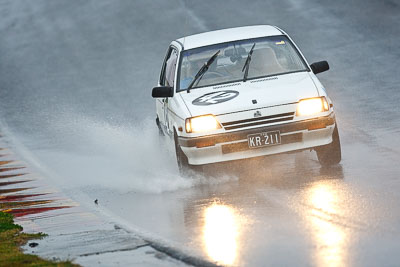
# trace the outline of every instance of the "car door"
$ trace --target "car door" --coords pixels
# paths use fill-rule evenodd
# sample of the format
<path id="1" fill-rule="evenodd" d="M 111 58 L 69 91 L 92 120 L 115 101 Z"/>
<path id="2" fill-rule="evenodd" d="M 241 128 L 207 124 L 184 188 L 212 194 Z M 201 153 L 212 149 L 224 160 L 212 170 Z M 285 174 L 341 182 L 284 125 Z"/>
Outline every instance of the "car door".
<path id="1" fill-rule="evenodd" d="M 168 86 L 173 87 L 175 93 L 175 75 L 178 56 L 178 52 L 176 48 L 172 46 L 170 46 L 167 52 L 160 77 L 159 86 Z M 164 132 L 166 133 L 170 133 L 170 128 L 168 114 L 169 98 L 162 98 L 160 103 L 157 111 L 159 115 L 159 120 Z"/>

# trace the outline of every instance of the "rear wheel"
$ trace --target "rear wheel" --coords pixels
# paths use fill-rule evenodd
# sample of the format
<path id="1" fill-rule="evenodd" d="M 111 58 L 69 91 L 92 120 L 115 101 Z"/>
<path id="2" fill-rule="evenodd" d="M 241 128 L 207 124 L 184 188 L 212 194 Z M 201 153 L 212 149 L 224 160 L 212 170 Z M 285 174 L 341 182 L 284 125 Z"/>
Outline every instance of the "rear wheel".
<path id="1" fill-rule="evenodd" d="M 336 125 L 333 132 L 332 137 L 332 141 L 330 144 L 326 145 L 316 148 L 317 156 L 319 161 L 322 166 L 330 166 L 338 164 L 341 160 L 341 148 L 339 135 L 337 125 Z"/>
<path id="2" fill-rule="evenodd" d="M 187 156 L 184 153 L 181 148 L 179 144 L 177 135 L 175 131 L 174 132 L 174 138 L 176 155 L 178 167 L 181 174 L 185 175 L 189 175 L 195 173 L 202 173 L 203 171 L 203 165 L 193 165 L 189 164 Z"/>

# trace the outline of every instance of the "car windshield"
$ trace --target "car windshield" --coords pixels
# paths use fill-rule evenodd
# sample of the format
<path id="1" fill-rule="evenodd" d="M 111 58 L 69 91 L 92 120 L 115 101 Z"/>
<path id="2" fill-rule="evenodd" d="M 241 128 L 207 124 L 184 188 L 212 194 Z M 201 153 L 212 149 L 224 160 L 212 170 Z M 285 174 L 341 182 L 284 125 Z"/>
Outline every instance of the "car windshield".
<path id="1" fill-rule="evenodd" d="M 215 60 L 197 83 L 191 88 L 195 88 L 240 81 L 244 79 L 245 72 L 244 67 L 250 51 L 254 45 L 251 60 L 248 64 L 248 72 L 247 79 L 251 79 L 308 70 L 308 68 L 293 45 L 287 37 L 283 36 L 273 36 L 261 38 L 236 41 L 207 46 L 183 51 L 181 55 L 178 79 L 179 81 L 177 91 L 187 90 L 187 88 L 203 65 L 220 49 L 220 52 Z"/>

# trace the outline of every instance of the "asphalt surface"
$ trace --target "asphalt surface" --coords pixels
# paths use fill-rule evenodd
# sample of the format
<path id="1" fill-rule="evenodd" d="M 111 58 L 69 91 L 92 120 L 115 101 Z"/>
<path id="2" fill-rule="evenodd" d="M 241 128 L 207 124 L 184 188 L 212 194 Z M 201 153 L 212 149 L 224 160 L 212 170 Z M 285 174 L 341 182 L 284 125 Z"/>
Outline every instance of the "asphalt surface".
<path id="1" fill-rule="evenodd" d="M 227 265 L 254 266 L 296 265 L 331 266 L 398 266 L 400 259 L 400 120 L 400 69 L 400 3 L 394 0 L 376 1 L 324 1 L 282 0 L 244 2 L 240 1 L 59 1 L 3 1 L 0 5 L 0 120 L 5 125 L 3 131 L 18 141 L 21 153 L 56 182 L 63 191 L 79 202 L 80 195 L 99 200 L 99 206 L 126 227 L 151 234 L 208 260 Z M 164 55 L 170 41 L 185 35 L 222 28 L 255 24 L 272 24 L 280 27 L 290 34 L 310 62 L 329 60 L 331 71 L 318 75 L 335 104 L 341 139 L 343 159 L 341 165 L 332 169 L 321 169 L 313 153 L 306 152 L 253 161 L 235 168 L 233 173 L 221 174 L 209 169 L 209 177 L 179 177 L 173 153 L 158 139 L 155 124 L 155 104 L 149 93 L 157 80 Z"/>

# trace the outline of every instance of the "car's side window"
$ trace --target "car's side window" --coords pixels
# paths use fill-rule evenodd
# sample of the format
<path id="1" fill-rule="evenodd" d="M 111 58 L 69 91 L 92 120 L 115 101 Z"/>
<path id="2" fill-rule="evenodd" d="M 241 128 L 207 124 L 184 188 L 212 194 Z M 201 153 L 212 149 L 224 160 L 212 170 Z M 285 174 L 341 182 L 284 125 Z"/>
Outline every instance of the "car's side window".
<path id="1" fill-rule="evenodd" d="M 176 67 L 178 55 L 177 50 L 171 47 L 168 52 L 167 55 L 166 60 L 164 63 L 163 69 L 161 77 L 160 84 L 163 86 L 169 86 L 174 87 L 174 83 Z"/>

